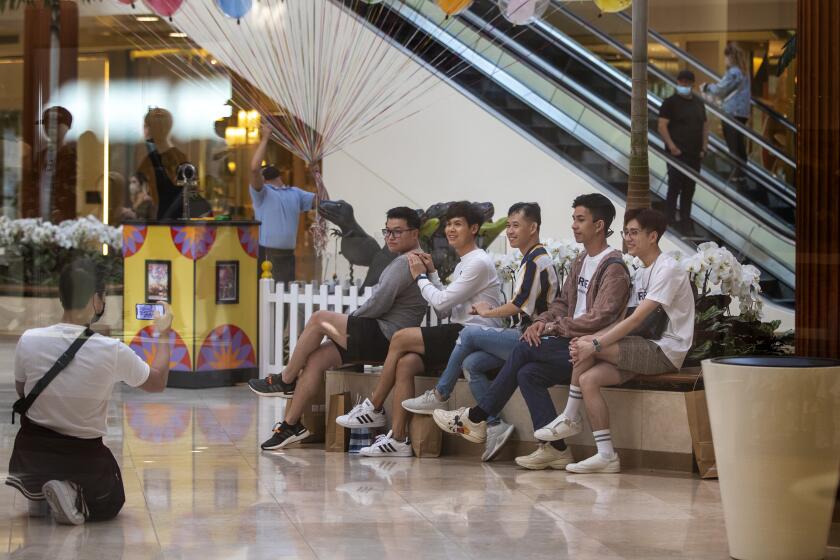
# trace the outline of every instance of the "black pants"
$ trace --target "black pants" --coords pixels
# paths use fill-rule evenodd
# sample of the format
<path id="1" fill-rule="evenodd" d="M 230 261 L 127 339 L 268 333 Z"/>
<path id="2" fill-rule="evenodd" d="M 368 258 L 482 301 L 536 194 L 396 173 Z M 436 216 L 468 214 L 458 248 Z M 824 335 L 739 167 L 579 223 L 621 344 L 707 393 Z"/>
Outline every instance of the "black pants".
<path id="1" fill-rule="evenodd" d="M 269 260 L 272 265 L 272 275 L 275 282 L 289 283 L 295 281 L 295 261 L 294 250 L 280 249 L 276 249 L 259 246 L 259 253 L 258 277 L 262 274 L 261 263 L 265 260 Z"/>
<path id="2" fill-rule="evenodd" d="M 724 137 L 731 154 L 737 161 L 735 170 L 733 173 L 733 179 L 741 180 L 744 176 L 741 166 L 746 165 L 747 155 L 747 139 L 739 130 L 724 122 L 722 126 Z M 744 117 L 731 117 L 735 120 L 746 126 L 748 118 Z"/>
<path id="3" fill-rule="evenodd" d="M 123 507 L 125 500 L 124 489 L 120 469 L 113 455 L 100 439 L 83 439 L 64 435 L 32 422 L 25 417 L 21 417 L 21 427 L 16 437 L 9 465 L 9 475 L 5 483 L 17 489 L 29 500 L 44 500 L 42 485 L 51 480 L 69 481 L 79 485 L 88 511 L 87 521 L 104 521 L 114 518 Z"/>
<path id="4" fill-rule="evenodd" d="M 666 213 L 669 223 L 673 224 L 675 219 L 679 198 L 680 218 L 685 224 L 690 222 L 691 207 L 695 189 L 695 181 L 690 177 L 684 174 L 678 169 L 669 164 L 667 168 L 668 174 L 668 188 L 666 200 Z M 700 154 L 689 154 L 683 153 L 675 157 L 685 165 L 698 172 L 700 171 L 702 160 Z"/>

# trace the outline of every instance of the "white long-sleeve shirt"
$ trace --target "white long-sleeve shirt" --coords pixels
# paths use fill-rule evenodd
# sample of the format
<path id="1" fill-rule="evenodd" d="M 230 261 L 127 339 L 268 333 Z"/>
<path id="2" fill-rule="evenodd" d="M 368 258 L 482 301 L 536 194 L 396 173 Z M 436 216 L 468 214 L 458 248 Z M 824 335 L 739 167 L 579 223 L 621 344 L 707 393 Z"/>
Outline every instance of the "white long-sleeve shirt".
<path id="1" fill-rule="evenodd" d="M 418 283 L 422 296 L 435 310 L 439 317 L 443 318 L 449 316 L 452 323 L 479 325 L 495 327 L 501 326 L 501 320 L 496 318 L 483 318 L 478 315 L 471 315 L 470 311 L 473 305 L 479 302 L 489 303 L 494 308 L 501 305 L 501 285 L 491 257 L 483 249 L 476 249 L 462 256 L 452 275 L 453 281 L 445 287 L 436 272 L 429 275 L 428 279 L 419 279 Z"/>

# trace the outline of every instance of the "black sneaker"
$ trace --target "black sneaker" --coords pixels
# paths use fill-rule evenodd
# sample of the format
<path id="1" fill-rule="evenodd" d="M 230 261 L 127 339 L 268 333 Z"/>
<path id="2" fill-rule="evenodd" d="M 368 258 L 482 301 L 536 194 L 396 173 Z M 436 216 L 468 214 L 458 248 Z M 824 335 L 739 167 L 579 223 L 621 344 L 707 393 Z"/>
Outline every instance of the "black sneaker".
<path id="1" fill-rule="evenodd" d="M 278 422 L 275 426 L 273 435 L 267 440 L 260 445 L 263 450 L 273 450 L 283 448 L 294 443 L 302 441 L 311 435 L 307 428 L 300 423 L 294 426 L 291 426 L 284 422 Z"/>
<path id="2" fill-rule="evenodd" d="M 248 381 L 248 385 L 253 392 L 260 396 L 267 397 L 279 397 L 289 399 L 293 397 L 296 384 L 296 381 L 289 384 L 283 382 L 281 374 L 272 374 L 267 377 L 260 379 L 252 379 Z"/>

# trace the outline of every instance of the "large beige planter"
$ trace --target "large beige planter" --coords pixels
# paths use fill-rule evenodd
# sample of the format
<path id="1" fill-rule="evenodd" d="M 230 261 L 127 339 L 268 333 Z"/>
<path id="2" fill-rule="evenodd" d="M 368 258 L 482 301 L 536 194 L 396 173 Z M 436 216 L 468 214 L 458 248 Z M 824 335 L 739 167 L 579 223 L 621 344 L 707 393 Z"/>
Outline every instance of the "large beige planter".
<path id="1" fill-rule="evenodd" d="M 824 557 L 827 543 L 840 466 L 840 361 L 794 357 L 738 357 L 706 360 L 702 364 L 726 525 L 730 556 L 740 560 L 816 560 Z"/>

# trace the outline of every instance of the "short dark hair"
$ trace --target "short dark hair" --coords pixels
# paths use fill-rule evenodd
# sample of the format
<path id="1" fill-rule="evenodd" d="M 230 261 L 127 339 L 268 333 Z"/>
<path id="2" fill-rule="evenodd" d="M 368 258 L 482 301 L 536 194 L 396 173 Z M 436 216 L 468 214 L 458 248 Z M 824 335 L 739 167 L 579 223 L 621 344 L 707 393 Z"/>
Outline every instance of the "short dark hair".
<path id="1" fill-rule="evenodd" d="M 83 309 L 95 293 L 103 294 L 105 289 L 103 276 L 99 272 L 95 264 L 89 259 L 85 258 L 67 264 L 61 271 L 59 279 L 59 296 L 62 307 L 66 310 L 74 310 Z"/>
<path id="2" fill-rule="evenodd" d="M 447 222 L 455 218 L 465 218 L 469 226 L 476 225 L 481 225 L 484 221 L 484 217 L 475 205 L 468 201 L 458 201 L 450 204 L 445 215 L 445 219 Z"/>
<path id="3" fill-rule="evenodd" d="M 693 83 L 695 82 L 695 76 L 693 72 L 689 70 L 683 70 L 678 73 L 676 77 L 677 81 L 683 81 Z"/>
<path id="4" fill-rule="evenodd" d="M 626 226 L 630 221 L 635 220 L 639 223 L 640 227 L 644 230 L 657 233 L 657 242 L 658 244 L 667 229 L 667 219 L 663 213 L 650 208 L 635 209 L 627 210 L 624 215 L 624 225 Z"/>
<path id="5" fill-rule="evenodd" d="M 593 221 L 604 220 L 605 228 L 605 236 L 610 237 L 614 232 L 609 229 L 616 215 L 616 209 L 610 200 L 605 196 L 599 193 L 590 193 L 576 197 L 572 204 L 572 209 L 581 206 L 587 208 L 593 216 Z"/>
<path id="6" fill-rule="evenodd" d="M 539 226 L 541 226 L 541 208 L 537 202 L 517 202 L 510 207 L 508 211 L 508 216 L 520 212 L 529 220 L 536 223 Z"/>
<path id="7" fill-rule="evenodd" d="M 168 110 L 161 108 L 150 108 L 144 118 L 144 124 L 149 127 L 153 139 L 159 142 L 165 139 L 171 131 L 173 126 L 173 119 L 172 115 Z"/>
<path id="8" fill-rule="evenodd" d="M 416 210 L 404 206 L 396 207 L 389 210 L 386 215 L 386 219 L 401 219 L 405 220 L 409 228 L 415 229 L 419 229 L 421 225 L 420 217 Z"/>
<path id="9" fill-rule="evenodd" d="M 261 172 L 264 180 L 269 181 L 273 180 L 281 176 L 281 171 L 276 167 L 271 165 L 267 165 L 262 168 Z"/>

